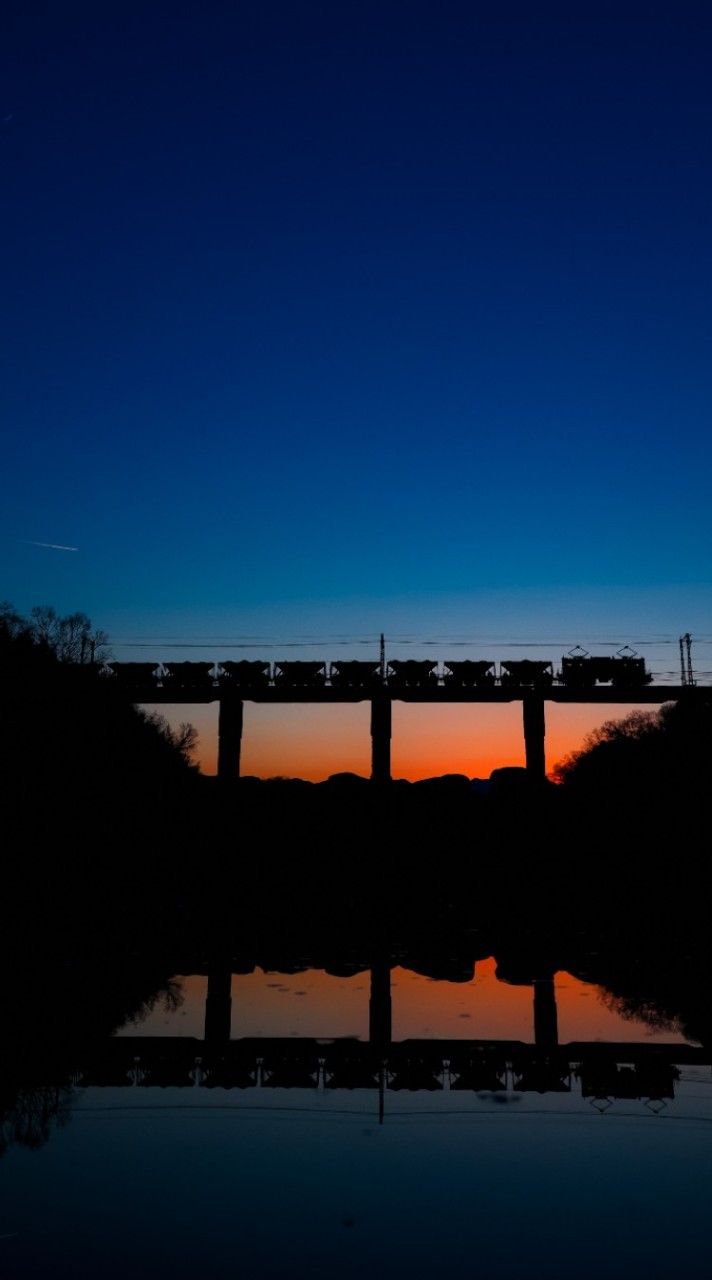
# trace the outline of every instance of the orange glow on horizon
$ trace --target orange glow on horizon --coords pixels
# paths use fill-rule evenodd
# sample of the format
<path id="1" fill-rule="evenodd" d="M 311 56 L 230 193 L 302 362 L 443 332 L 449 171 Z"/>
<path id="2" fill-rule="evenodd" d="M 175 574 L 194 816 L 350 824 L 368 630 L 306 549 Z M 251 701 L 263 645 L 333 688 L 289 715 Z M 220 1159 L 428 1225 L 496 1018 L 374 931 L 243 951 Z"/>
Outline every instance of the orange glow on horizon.
<path id="1" fill-rule="evenodd" d="M 534 994 L 532 985 L 511 985 L 497 978 L 495 957 L 476 959 L 474 978 L 466 983 L 436 980 L 396 966 L 391 972 L 392 1034 L 395 1041 L 406 1038 L 519 1040 L 532 1044 L 534 1037 Z M 232 979 L 232 1037 L 257 1036 L 339 1037 L 352 1036 L 364 1041 L 368 1040 L 370 985 L 370 970 L 345 978 L 314 969 L 288 974 L 256 968 L 248 974 L 235 974 Z M 601 989 L 558 970 L 554 982 L 560 1044 L 571 1041 L 636 1042 L 659 1040 L 670 1043 L 685 1043 L 685 1038 L 674 1030 L 652 1029 L 641 1021 L 624 1018 L 607 1005 Z M 208 978 L 200 974 L 180 978 L 183 1003 L 173 1015 L 157 1007 L 138 1028 L 129 1024 L 120 1034 L 203 1036 Z"/>
<path id="2" fill-rule="evenodd" d="M 391 749 L 391 776 L 413 782 L 429 777 L 458 774 L 471 778 L 488 778 L 495 768 L 526 765 L 521 703 L 493 704 L 454 704 L 444 707 L 394 702 Z M 336 706 L 282 704 L 269 706 L 245 703 L 240 774 L 265 779 L 282 775 L 319 783 L 335 773 L 346 772 L 371 777 L 370 703 L 366 702 Z M 624 718 L 634 707 L 615 705 L 545 703 L 547 772 L 571 753 L 582 749 L 589 733 L 607 721 Z M 176 706 L 157 708 L 174 726 L 189 719 L 200 734 L 196 759 L 205 775 L 214 775 L 217 770 L 217 703 L 204 706 Z"/>

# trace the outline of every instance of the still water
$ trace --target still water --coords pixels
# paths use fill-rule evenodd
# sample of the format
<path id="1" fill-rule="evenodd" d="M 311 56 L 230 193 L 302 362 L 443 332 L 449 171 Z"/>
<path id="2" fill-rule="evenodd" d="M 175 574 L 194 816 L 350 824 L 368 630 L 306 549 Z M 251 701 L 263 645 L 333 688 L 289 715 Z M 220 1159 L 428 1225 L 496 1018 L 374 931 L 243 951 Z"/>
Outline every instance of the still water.
<path id="1" fill-rule="evenodd" d="M 514 984 L 498 979 L 496 958 L 490 956 L 476 962 L 473 978 L 465 982 L 446 982 L 396 966 L 390 969 L 392 1038 L 397 1041 L 412 1038 L 534 1040 L 534 995 L 531 983 Z M 230 1037 L 354 1037 L 365 1041 L 369 1034 L 370 970 L 344 977 L 314 968 L 294 973 L 266 972 L 258 966 L 248 974 L 231 974 Z M 559 1040 L 685 1042 L 681 1031 L 645 1026 L 618 1013 L 603 989 L 560 970 L 553 977 Z M 175 1008 L 159 1001 L 153 1010 L 118 1032 L 120 1036 L 204 1036 L 208 975 L 175 975 Z"/>
<path id="2" fill-rule="evenodd" d="M 651 980 L 642 982 L 645 998 L 637 1003 L 567 970 L 482 955 L 454 981 L 387 960 L 372 965 L 246 964 L 243 972 L 223 956 L 202 967 L 167 968 L 132 1012 L 106 1033 L 98 1031 L 98 1008 L 111 996 L 111 974 L 87 995 L 75 970 L 58 968 L 27 984 L 17 1034 L 33 1051 L 9 1044 L 3 1081 L 4 1156 L 0 1162 L 0 1274 L 2 1278 L 160 1276 L 222 1278 L 430 1277 L 443 1273 L 509 1280 L 526 1272 L 549 1277 L 665 1277 L 709 1272 L 709 1188 L 712 1181 L 712 1074 L 710 1055 L 679 1018 L 652 1013 Z"/>

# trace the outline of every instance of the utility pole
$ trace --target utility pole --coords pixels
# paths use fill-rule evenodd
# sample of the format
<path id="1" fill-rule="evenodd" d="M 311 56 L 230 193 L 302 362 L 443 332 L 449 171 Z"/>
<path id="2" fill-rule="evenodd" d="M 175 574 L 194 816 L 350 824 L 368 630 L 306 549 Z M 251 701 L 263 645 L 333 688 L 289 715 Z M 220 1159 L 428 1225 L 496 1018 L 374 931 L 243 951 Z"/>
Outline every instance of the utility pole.
<path id="1" fill-rule="evenodd" d="M 684 687 L 694 685 L 691 654 L 691 636 L 688 632 L 679 639 L 681 670 L 681 682 Z"/>

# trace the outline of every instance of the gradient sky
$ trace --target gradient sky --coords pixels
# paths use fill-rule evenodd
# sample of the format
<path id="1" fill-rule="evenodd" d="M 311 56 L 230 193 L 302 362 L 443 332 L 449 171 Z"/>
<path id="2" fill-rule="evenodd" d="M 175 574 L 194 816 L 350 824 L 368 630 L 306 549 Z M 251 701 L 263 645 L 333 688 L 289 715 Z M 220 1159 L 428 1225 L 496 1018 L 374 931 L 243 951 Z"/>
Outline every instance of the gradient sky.
<path id="1" fill-rule="evenodd" d="M 4 6 L 1 31 L 2 265 L 0 596 L 25 613 L 36 603 L 85 612 L 110 635 L 115 658 L 376 657 L 382 631 L 391 657 L 473 657 L 544 656 L 555 662 L 575 644 L 603 654 L 631 644 L 662 680 L 677 678 L 679 635 L 691 632 L 697 679 L 712 681 L 710 480 L 712 376 L 712 10 L 706 0 L 525 3 L 275 0 L 192 3 L 29 0 Z M 249 707 L 242 770 L 319 777 L 344 769 L 370 772 L 366 706 L 325 718 Z M 431 718 L 415 757 L 410 727 L 396 708 L 393 759 L 397 777 L 456 771 L 479 777 L 501 763 L 523 763 L 520 711 L 496 720 L 470 707 Z M 601 713 L 548 713 L 547 763 L 575 747 Z M 176 715 L 198 722 L 206 768 L 214 756 L 214 713 Z"/>

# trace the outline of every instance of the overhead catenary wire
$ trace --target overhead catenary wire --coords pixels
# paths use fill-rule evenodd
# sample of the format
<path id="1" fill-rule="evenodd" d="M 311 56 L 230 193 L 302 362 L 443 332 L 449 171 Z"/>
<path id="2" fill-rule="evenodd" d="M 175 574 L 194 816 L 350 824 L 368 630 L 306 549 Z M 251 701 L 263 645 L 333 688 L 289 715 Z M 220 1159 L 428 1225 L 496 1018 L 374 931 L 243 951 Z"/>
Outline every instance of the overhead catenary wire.
<path id="1" fill-rule="evenodd" d="M 367 645 L 380 646 L 380 636 L 352 637 L 322 635 L 293 637 L 265 636 L 203 636 L 197 637 L 165 635 L 108 637 L 107 643 L 111 645 L 150 648 L 168 644 L 177 648 L 212 648 L 216 645 L 229 648 L 343 646 Z M 496 644 L 511 648 L 542 648 L 547 647 L 572 648 L 572 640 L 547 638 L 526 640 L 508 638 L 504 634 L 481 638 L 469 637 L 420 637 L 394 634 L 385 636 L 390 645 L 437 647 L 445 645 L 461 647 L 486 648 Z M 637 648 L 679 645 L 679 638 L 633 638 L 624 642 L 619 639 L 597 638 L 586 636 L 586 644 L 617 649 L 626 644 Z M 695 647 L 712 644 L 712 637 L 694 637 Z"/>
<path id="2" fill-rule="evenodd" d="M 660 633 L 651 637 L 634 636 L 624 642 L 608 633 L 576 640 L 543 638 L 524 639 L 505 632 L 486 634 L 447 633 L 443 635 L 395 632 L 391 634 L 357 633 L 330 633 L 246 634 L 224 633 L 193 636 L 173 633 L 109 636 L 105 644 L 112 654 L 108 661 L 121 661 L 121 651 L 153 652 L 169 662 L 171 653 L 207 651 L 217 663 L 232 653 L 253 653 L 273 662 L 280 652 L 318 649 L 323 657 L 331 657 L 334 650 L 369 648 L 376 661 L 383 642 L 389 647 L 389 662 L 404 650 L 439 650 L 436 663 L 445 666 L 456 650 L 483 653 L 494 662 L 506 659 L 508 650 L 548 651 L 547 660 L 551 660 L 553 649 L 560 652 L 554 657 L 577 650 L 592 658 L 591 649 L 612 651 L 615 656 L 634 655 L 642 649 L 646 651 L 646 666 L 657 685 L 676 687 L 681 683 L 679 669 L 664 661 L 670 648 L 680 649 L 680 637 L 669 633 Z M 712 681 L 707 654 L 702 654 L 703 666 L 691 667 L 690 684 L 705 685 Z M 712 646 L 712 635 L 693 636 L 696 652 Z"/>

